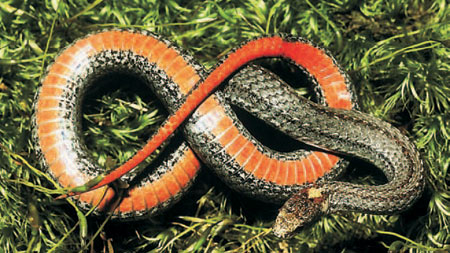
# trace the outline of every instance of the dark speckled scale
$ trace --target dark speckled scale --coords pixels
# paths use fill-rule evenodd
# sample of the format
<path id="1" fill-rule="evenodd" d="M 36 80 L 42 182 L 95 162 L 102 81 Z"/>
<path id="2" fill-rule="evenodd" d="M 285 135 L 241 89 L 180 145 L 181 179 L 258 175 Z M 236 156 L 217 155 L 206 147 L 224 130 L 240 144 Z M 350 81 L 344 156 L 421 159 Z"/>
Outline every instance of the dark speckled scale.
<path id="1" fill-rule="evenodd" d="M 141 174 L 130 174 L 123 179 L 131 184 L 125 197 L 115 211 L 115 215 L 121 217 L 156 213 L 168 207 L 182 196 L 197 175 L 200 163 L 191 149 L 229 185 L 241 193 L 270 202 L 282 202 L 294 193 L 302 192 L 300 199 L 309 199 L 306 190 L 319 186 L 327 200 L 328 212 L 343 211 L 359 211 L 371 213 L 390 213 L 406 209 L 419 196 L 423 186 L 423 169 L 417 153 L 411 143 L 396 129 L 386 123 L 354 110 L 356 105 L 352 86 L 347 77 L 327 51 L 317 47 L 308 41 L 290 36 L 273 36 L 253 41 L 230 53 L 207 78 L 201 66 L 193 61 L 191 57 L 167 41 L 149 33 L 114 30 L 95 34 L 79 40 L 65 50 L 50 67 L 36 98 L 35 113 L 33 117 L 34 137 L 44 165 L 65 188 L 83 184 L 103 171 L 92 160 L 81 138 L 80 116 L 82 99 L 96 78 L 116 72 L 123 72 L 143 79 L 172 114 L 183 106 L 195 89 L 210 80 L 223 80 L 243 65 L 247 56 L 253 54 L 254 59 L 273 55 L 285 57 L 309 75 L 320 105 L 315 104 L 301 97 L 277 77 L 261 67 L 251 66 L 244 67 L 231 78 L 228 85 L 218 90 L 202 102 L 181 127 L 187 142 L 182 141 L 155 165 Z M 229 104 L 240 107 L 290 137 L 314 146 L 367 160 L 381 169 L 385 174 L 389 182 L 380 186 L 365 186 L 333 181 L 342 171 L 344 163 L 328 151 L 302 150 L 283 152 L 272 150 L 254 137 L 239 120 Z M 100 199 L 104 192 L 99 189 L 79 195 L 80 205 L 88 207 L 100 202 L 100 210 L 108 210 L 108 204 Z M 113 200 L 115 192 L 108 188 L 106 202 Z M 255 54 L 253 44 L 262 51 Z M 303 203 L 291 203 L 293 207 L 299 207 Z M 229 61 L 234 67 L 222 66 Z"/>

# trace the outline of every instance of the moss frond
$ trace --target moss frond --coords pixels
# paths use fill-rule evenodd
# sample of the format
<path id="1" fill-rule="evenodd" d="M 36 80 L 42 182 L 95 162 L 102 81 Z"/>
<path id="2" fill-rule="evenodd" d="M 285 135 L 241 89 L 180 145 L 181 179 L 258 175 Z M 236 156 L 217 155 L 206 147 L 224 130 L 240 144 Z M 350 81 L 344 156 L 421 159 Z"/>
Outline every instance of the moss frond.
<path id="1" fill-rule="evenodd" d="M 7 0 L 0 2 L 0 252 L 75 252 L 83 249 L 109 252 L 188 251 L 238 252 L 249 251 L 257 252 L 274 251 L 292 252 L 303 251 L 360 251 L 368 249 L 381 250 L 385 249 L 415 252 L 450 249 L 450 191 L 449 187 L 450 139 L 449 24 L 449 10 L 445 0 L 402 0 L 266 1 L 261 0 L 239 1 L 197 1 L 151 0 L 103 1 L 71 0 L 21 1 Z M 195 59 L 209 69 L 226 53 L 246 40 L 266 34 L 281 32 L 302 36 L 327 47 L 350 74 L 356 85 L 362 109 L 405 130 L 420 150 L 427 170 L 427 188 L 423 197 L 410 211 L 394 216 L 382 216 L 359 214 L 334 215 L 325 217 L 290 240 L 284 241 L 271 236 L 270 229 L 277 208 L 244 198 L 228 189 L 213 175 L 205 171 L 188 197 L 166 213 L 148 221 L 129 223 L 109 221 L 102 225 L 106 218 L 83 214 L 70 200 L 56 201 L 52 198 L 59 187 L 42 170 L 35 157 L 31 136 L 30 120 L 34 95 L 45 70 L 60 50 L 76 39 L 96 30 L 116 27 L 146 29 L 162 35 L 191 52 Z M 86 99 L 83 122 L 86 143 L 99 163 L 106 167 L 123 162 L 140 146 L 165 117 L 163 110 L 155 104 L 155 98 L 118 85 L 118 89 L 91 95 Z"/>

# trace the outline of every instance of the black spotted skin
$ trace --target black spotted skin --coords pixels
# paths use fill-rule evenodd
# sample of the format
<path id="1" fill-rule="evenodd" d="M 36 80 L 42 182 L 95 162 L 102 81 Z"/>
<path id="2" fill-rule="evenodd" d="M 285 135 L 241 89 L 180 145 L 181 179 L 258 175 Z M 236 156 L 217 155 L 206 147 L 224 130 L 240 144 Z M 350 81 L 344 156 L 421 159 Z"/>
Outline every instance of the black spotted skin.
<path id="1" fill-rule="evenodd" d="M 417 150 L 400 131 L 385 122 L 354 110 L 357 106 L 352 86 L 348 78 L 328 52 L 303 39 L 279 35 L 256 39 L 233 51 L 208 75 L 192 58 L 169 42 L 150 33 L 121 30 L 113 30 L 91 35 L 77 41 L 63 51 L 49 68 L 37 95 L 33 120 L 35 141 L 43 164 L 64 188 L 85 184 L 103 171 L 91 158 L 81 138 L 80 116 L 82 99 L 96 78 L 116 72 L 123 72 L 141 78 L 163 102 L 170 114 L 169 118 L 143 148 L 130 160 L 102 178 L 101 182 L 77 197 L 81 206 L 88 207 L 98 204 L 100 210 L 109 210 L 117 194 L 112 188 L 96 188 L 114 181 L 139 164 L 173 133 L 180 124 L 186 141 L 178 141 L 147 174 L 131 174 L 123 179 L 131 184 L 114 213 L 116 217 L 127 217 L 160 212 L 181 198 L 196 177 L 200 168 L 198 157 L 233 188 L 244 194 L 271 202 L 283 202 L 292 195 L 280 213 L 274 228 L 277 235 L 283 237 L 321 214 L 343 211 L 355 211 L 367 213 L 393 213 L 405 210 L 420 196 L 424 186 L 423 167 Z M 240 107 L 288 136 L 320 149 L 285 152 L 273 150 L 259 142 L 243 125 L 233 111 L 230 104 Z M 308 74 L 318 95 L 319 105 L 301 97 L 276 76 L 259 67 L 245 65 L 252 60 L 266 57 L 283 57 Z M 353 156 L 370 162 L 381 169 L 389 182 L 383 185 L 366 186 L 333 180 L 341 173 L 344 163 L 336 154 Z M 231 77 L 229 84 L 216 91 L 218 85 Z"/>
<path id="2" fill-rule="evenodd" d="M 188 93 L 205 76 L 203 68 L 194 62 L 190 56 L 167 41 L 149 33 L 116 30 L 99 33 L 76 41 L 63 52 L 49 69 L 36 100 L 34 120 L 35 128 L 34 136 L 45 167 L 49 167 L 49 172 L 65 187 L 79 185 L 100 174 L 102 170 L 91 158 L 81 138 L 80 116 L 82 99 L 96 79 L 111 73 L 121 72 L 136 76 L 145 82 L 162 101 L 170 113 L 175 111 L 185 100 Z M 299 162 L 311 155 L 311 151 L 300 151 L 288 153 L 274 151 L 260 144 L 239 122 L 227 103 L 232 102 L 218 92 L 205 101 L 200 109 L 195 112 L 184 128 L 183 132 L 200 158 L 210 166 L 221 168 L 216 171 L 234 187 L 246 194 L 268 201 L 281 202 L 307 182 L 312 182 L 320 178 L 334 178 L 339 172 L 341 167 L 335 158 L 326 170 L 316 171 L 311 161 L 305 167 Z M 179 148 L 173 150 L 173 155 L 168 155 L 164 161 L 147 176 L 141 176 L 142 181 L 133 180 L 137 175 L 131 174 L 122 179 L 131 184 L 128 195 L 117 209 L 115 215 L 119 217 L 127 217 L 149 213 L 157 213 L 177 200 L 191 183 L 197 173 L 200 164 L 186 143 L 182 143 Z M 283 173 L 284 169 L 278 167 L 291 165 L 290 171 L 299 170 L 299 176 L 285 174 L 282 178 L 259 167 L 250 172 L 244 168 L 243 164 L 248 166 L 256 161 L 249 159 L 245 160 L 226 150 L 220 142 L 210 142 L 202 125 L 205 120 L 209 122 L 227 121 L 230 125 L 227 133 L 243 133 L 239 140 L 247 146 L 254 146 L 252 154 L 259 153 L 259 159 L 270 160 L 278 174 Z M 177 161 L 184 160 L 187 155 L 195 160 L 190 162 L 184 177 L 176 182 L 167 178 Z M 88 207 L 99 202 L 104 191 L 97 190 L 92 193 L 84 193 L 78 198 L 82 206 Z M 100 210 L 108 208 L 109 202 L 117 194 L 110 188 L 105 198 L 100 204 Z M 249 71 L 238 73 L 236 78 L 247 75 Z M 171 181 L 168 185 L 174 185 L 172 192 L 164 184 Z M 213 157 L 206 151 L 205 147 L 214 151 Z M 218 109 L 215 113 L 206 113 L 212 108 Z M 136 196 L 149 195 L 143 200 Z M 229 138 L 237 137 L 230 134 Z M 326 104 L 326 99 L 321 100 Z"/>

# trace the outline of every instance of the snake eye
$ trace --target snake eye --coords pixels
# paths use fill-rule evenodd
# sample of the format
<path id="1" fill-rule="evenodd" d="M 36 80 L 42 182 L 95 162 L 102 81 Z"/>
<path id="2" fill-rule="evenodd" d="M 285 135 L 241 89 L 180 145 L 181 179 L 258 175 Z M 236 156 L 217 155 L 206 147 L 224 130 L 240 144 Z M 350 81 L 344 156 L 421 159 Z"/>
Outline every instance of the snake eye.
<path id="1" fill-rule="evenodd" d="M 298 211 L 298 207 L 299 203 L 295 203 L 292 201 L 288 200 L 284 206 L 283 207 L 284 210 L 289 213 L 296 213 L 294 212 Z"/>

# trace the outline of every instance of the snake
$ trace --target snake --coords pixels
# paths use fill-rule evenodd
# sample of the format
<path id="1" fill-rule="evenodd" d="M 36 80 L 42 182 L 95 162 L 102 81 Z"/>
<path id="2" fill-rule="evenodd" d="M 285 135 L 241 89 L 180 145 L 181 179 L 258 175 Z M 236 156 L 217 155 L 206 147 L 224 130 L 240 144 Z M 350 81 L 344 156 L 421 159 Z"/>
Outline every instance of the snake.
<path id="1" fill-rule="evenodd" d="M 65 48 L 48 68 L 36 95 L 32 120 L 34 141 L 39 160 L 49 173 L 62 187 L 69 188 L 84 185 L 90 189 L 67 195 L 75 198 L 80 207 L 87 209 L 95 206 L 99 212 L 110 211 L 117 219 L 159 214 L 181 199 L 193 184 L 203 164 L 214 171 L 224 182 L 237 192 L 266 202 L 284 203 L 273 227 L 274 235 L 284 238 L 323 215 L 340 212 L 356 212 L 380 214 L 390 214 L 407 210 L 420 196 L 424 187 L 424 170 L 418 151 L 405 135 L 388 123 L 358 111 L 353 86 L 348 77 L 328 51 L 303 38 L 285 34 L 260 37 L 234 49 L 220 60 L 216 67 L 209 73 L 185 51 L 166 39 L 146 31 L 113 29 L 90 34 L 77 40 Z M 141 79 L 159 99 L 170 114 L 158 130 L 134 156 L 115 170 L 104 176 L 104 169 L 94 161 L 82 137 L 81 115 L 83 99 L 101 79 L 115 72 Z M 301 96 L 276 74 L 258 65 L 250 64 L 256 60 L 275 57 L 281 58 L 307 75 L 317 97 L 317 104 Z M 255 137 L 237 114 L 237 108 L 260 120 L 287 138 L 306 144 L 308 148 L 299 147 L 294 150 L 278 150 L 268 146 Z M 388 183 L 380 185 L 363 185 L 338 180 L 347 164 L 345 157 L 354 157 L 373 164 L 385 174 Z M 128 173 L 161 145 L 167 146 L 148 167 L 138 173 Z M 120 178 L 128 184 L 123 195 L 114 187 L 100 187 L 109 184 Z"/>

